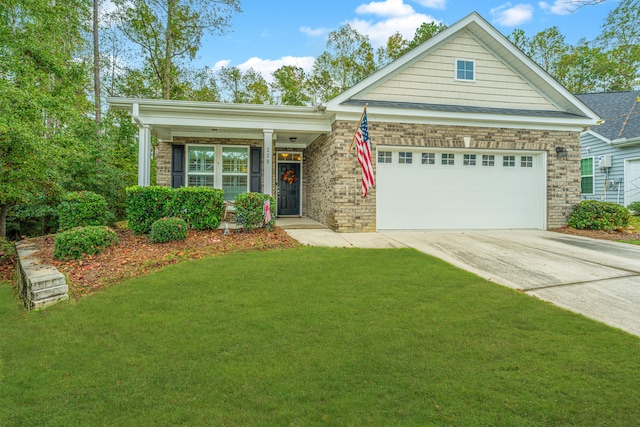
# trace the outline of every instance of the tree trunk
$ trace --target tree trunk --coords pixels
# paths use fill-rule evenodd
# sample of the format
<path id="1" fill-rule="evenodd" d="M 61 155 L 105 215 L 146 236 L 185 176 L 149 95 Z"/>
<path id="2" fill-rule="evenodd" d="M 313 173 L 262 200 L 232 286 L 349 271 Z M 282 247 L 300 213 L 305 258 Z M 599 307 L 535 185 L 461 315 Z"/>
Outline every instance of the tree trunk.
<path id="1" fill-rule="evenodd" d="M 100 63 L 99 40 L 99 0 L 93 0 L 93 45 L 94 67 L 94 85 L 95 107 L 95 122 L 99 129 L 101 118 L 101 104 L 100 81 Z"/>
<path id="2" fill-rule="evenodd" d="M 174 6 L 174 2 L 170 0 L 167 4 L 167 16 L 166 29 L 165 50 L 165 54 L 163 94 L 163 99 L 170 99 L 171 92 L 172 72 L 172 60 L 173 34 L 173 23 L 172 14 Z"/>
<path id="3" fill-rule="evenodd" d="M 0 238 L 6 238 L 6 221 L 7 217 L 8 205 L 1 205 L 0 208 Z"/>

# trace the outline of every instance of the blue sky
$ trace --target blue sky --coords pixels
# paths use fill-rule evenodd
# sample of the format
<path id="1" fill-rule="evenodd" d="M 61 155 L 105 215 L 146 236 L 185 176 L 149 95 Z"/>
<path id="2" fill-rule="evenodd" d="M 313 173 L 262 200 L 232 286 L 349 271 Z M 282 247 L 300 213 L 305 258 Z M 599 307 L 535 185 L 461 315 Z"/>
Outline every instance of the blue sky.
<path id="1" fill-rule="evenodd" d="M 475 10 L 506 36 L 516 28 L 523 29 L 529 37 L 551 26 L 558 26 L 568 43 L 575 44 L 581 37 L 591 40 L 600 34 L 601 26 L 607 14 L 617 6 L 620 1 L 608 0 L 601 4 L 577 8 L 572 0 L 549 0 L 545 2 L 485 0 L 474 2 L 459 0 L 241 0 L 242 13 L 234 15 L 227 33 L 221 36 L 210 37 L 205 40 L 196 65 L 213 67 L 214 71 L 222 66 L 236 66 L 243 70 L 251 67 L 267 76 L 282 65 L 297 65 L 310 70 L 315 57 L 326 49 L 327 33 L 349 23 L 361 33 L 368 35 L 375 48 L 384 43 L 391 34 L 398 31 L 408 39 L 412 38 L 416 28 L 423 22 L 433 21 L 451 25 Z"/>

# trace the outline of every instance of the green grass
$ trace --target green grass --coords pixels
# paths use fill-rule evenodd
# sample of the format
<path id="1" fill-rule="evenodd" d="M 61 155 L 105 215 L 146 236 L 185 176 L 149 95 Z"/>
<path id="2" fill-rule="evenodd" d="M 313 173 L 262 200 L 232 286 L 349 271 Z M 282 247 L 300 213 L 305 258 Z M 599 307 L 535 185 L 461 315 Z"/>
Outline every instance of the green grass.
<path id="1" fill-rule="evenodd" d="M 29 314 L 21 310 L 9 284 L 0 285 L 0 425 L 293 425 L 370 425 L 551 426 L 556 425 L 635 426 L 640 418 L 640 339 L 487 281 L 412 250 L 304 249 L 231 254 L 177 265 L 79 300 Z"/>

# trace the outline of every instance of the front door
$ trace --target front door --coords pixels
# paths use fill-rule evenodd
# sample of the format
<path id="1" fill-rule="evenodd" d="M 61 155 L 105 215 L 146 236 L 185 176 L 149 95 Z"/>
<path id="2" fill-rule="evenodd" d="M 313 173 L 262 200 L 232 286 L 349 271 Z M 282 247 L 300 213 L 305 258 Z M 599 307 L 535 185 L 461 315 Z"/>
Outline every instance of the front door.
<path id="1" fill-rule="evenodd" d="M 277 216 L 300 216 L 301 185 L 300 176 L 300 163 L 278 163 L 278 195 Z"/>

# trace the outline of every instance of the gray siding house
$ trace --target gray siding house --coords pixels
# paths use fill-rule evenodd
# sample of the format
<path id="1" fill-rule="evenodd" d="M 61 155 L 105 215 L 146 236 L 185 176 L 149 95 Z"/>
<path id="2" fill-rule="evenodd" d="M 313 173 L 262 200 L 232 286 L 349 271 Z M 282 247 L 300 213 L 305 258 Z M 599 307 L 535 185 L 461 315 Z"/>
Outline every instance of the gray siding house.
<path id="1" fill-rule="evenodd" d="M 581 150 L 581 179 L 583 199 L 592 199 L 617 203 L 626 206 L 635 201 L 640 201 L 640 90 L 635 91 L 600 93 L 576 95 L 579 99 L 594 111 L 603 119 L 602 123 L 582 133 L 580 138 Z"/>

